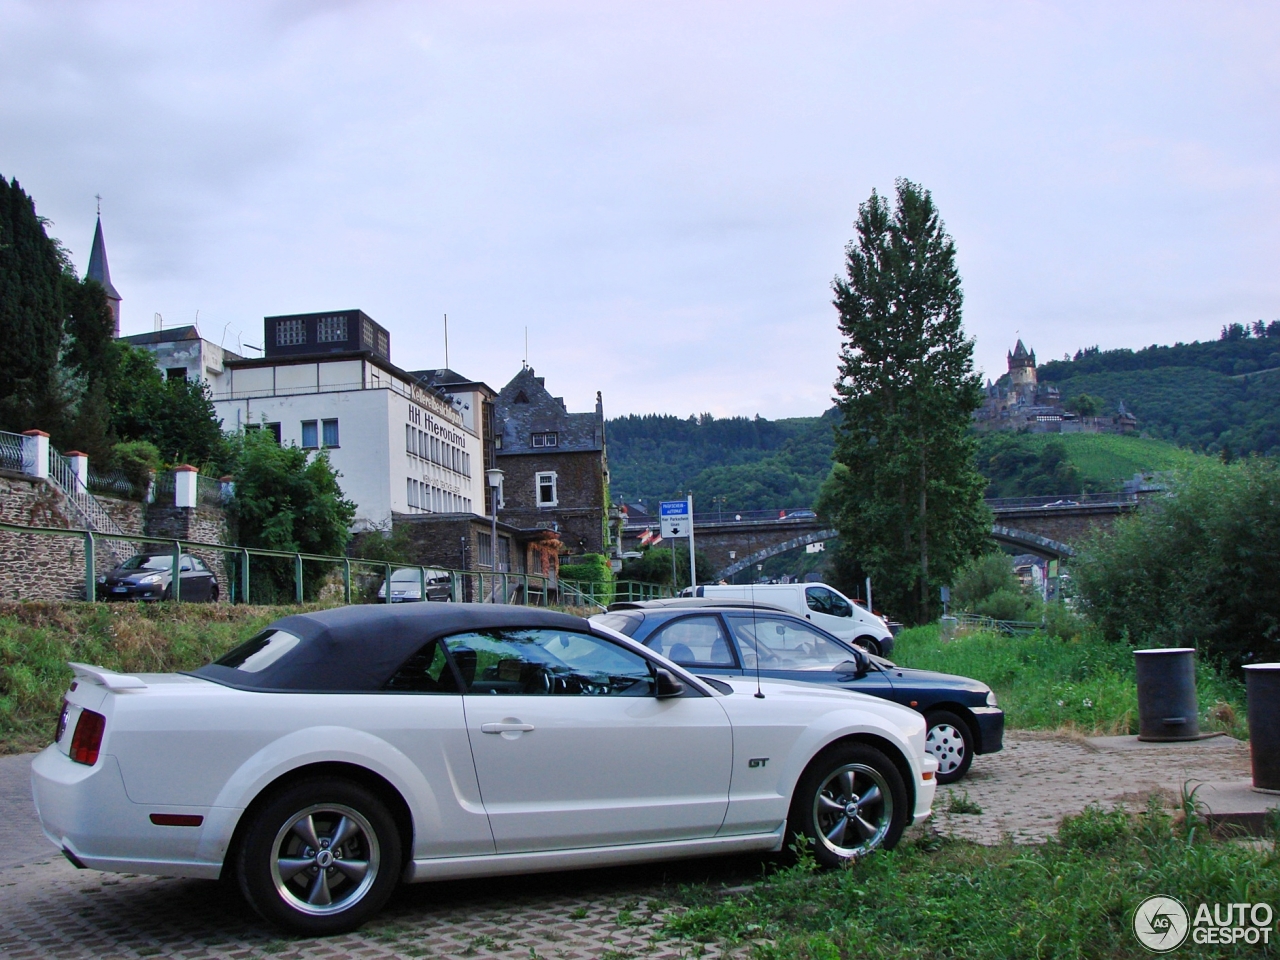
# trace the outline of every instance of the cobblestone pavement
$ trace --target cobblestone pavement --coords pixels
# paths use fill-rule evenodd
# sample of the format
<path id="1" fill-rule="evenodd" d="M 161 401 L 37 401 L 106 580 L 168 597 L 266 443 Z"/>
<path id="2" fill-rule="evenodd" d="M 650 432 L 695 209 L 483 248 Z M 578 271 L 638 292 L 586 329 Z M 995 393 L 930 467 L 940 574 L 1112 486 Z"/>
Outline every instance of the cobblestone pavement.
<path id="1" fill-rule="evenodd" d="M 114 875 L 76 870 L 59 856 L 49 856 L 34 821 L 22 758 L 0 758 L 1 842 L 10 839 L 7 849 L 34 851 L 36 859 L 0 867 L 0 957 L 22 960 L 41 958 L 122 958 L 171 957 L 189 960 L 256 960 L 260 958 L 521 958 L 672 958 L 696 954 L 691 945 L 661 940 L 661 916 L 678 883 L 708 882 L 731 889 L 751 882 L 762 870 L 760 858 L 731 858 L 641 867 L 410 886 L 401 888 L 382 915 L 357 933 L 322 941 L 285 938 L 259 920 L 235 893 L 214 882 Z M 1189 745 L 1142 745 L 1014 731 L 1000 754 L 976 758 L 971 774 L 959 787 L 984 810 L 979 816 L 947 813 L 949 787 L 938 793 L 936 828 L 986 844 L 1006 836 L 1033 842 L 1052 833 L 1063 814 L 1077 812 L 1089 803 L 1144 805 L 1153 790 L 1173 803 L 1184 779 L 1222 780 L 1248 777 L 1248 748 L 1225 737 Z M 702 956 L 720 955 L 712 946 Z"/>
<path id="2" fill-rule="evenodd" d="M 1144 808 L 1151 793 L 1159 794 L 1167 805 L 1177 805 L 1184 783 L 1250 779 L 1249 746 L 1226 736 L 1187 743 L 1140 743 L 1133 737 L 1084 738 L 1017 730 L 1006 735 L 1004 749 L 997 754 L 976 757 L 967 778 L 955 785 L 941 788 L 934 806 L 936 828 L 943 832 L 985 844 L 998 843 L 1006 833 L 1017 842 L 1035 842 L 1053 834 L 1064 815 L 1076 813 L 1092 802 L 1110 808 L 1121 802 L 1135 810 Z M 980 815 L 948 813 L 952 795 L 966 796 L 983 810 Z"/>

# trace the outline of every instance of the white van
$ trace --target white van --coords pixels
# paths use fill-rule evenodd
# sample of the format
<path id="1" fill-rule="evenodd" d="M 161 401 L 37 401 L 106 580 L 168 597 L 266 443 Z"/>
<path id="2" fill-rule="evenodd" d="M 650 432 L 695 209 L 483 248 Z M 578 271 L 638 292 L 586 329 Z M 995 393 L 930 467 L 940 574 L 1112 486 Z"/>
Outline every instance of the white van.
<path id="1" fill-rule="evenodd" d="M 790 584 L 725 585 L 698 586 L 692 593 L 698 597 L 755 601 L 783 608 L 807 619 L 826 631 L 844 640 L 856 643 L 876 654 L 888 656 L 893 646 L 893 636 L 884 620 L 850 600 L 830 586 L 819 583 L 794 583 Z"/>

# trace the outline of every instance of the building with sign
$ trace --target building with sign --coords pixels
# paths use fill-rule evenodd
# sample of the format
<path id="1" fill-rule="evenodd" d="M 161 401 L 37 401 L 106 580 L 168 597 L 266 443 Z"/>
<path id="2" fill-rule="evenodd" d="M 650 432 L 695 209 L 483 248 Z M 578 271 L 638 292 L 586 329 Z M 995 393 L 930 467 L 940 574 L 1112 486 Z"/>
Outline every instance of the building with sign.
<path id="1" fill-rule="evenodd" d="M 214 406 L 225 430 L 267 429 L 282 443 L 328 453 L 345 495 L 357 504 L 355 529 L 387 526 L 393 515 L 484 513 L 484 460 L 480 438 L 452 398 L 391 363 L 390 333 L 358 309 L 264 318 L 264 357 L 224 361 L 222 374 L 212 381 Z"/>

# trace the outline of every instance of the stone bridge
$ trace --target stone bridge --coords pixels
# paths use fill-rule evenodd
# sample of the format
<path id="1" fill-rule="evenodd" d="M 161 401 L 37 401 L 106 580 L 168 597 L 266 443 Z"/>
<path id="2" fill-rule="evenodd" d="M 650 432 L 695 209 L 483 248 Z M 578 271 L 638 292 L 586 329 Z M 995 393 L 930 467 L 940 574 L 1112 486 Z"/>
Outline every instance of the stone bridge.
<path id="1" fill-rule="evenodd" d="M 1019 553 L 1029 553 L 1048 558 L 1067 559 L 1075 555 L 1076 549 L 1094 529 L 1109 527 L 1118 517 L 1137 510 L 1141 499 L 1136 494 L 1112 493 L 1053 497 L 995 499 L 986 501 L 994 516 L 992 537 L 996 542 Z M 838 534 L 808 509 L 696 513 L 694 526 L 696 546 L 715 564 L 717 579 L 726 579 L 769 558 L 814 543 L 834 539 Z M 638 549 L 638 537 L 647 529 L 658 531 L 657 518 L 628 518 L 623 527 L 624 550 Z"/>

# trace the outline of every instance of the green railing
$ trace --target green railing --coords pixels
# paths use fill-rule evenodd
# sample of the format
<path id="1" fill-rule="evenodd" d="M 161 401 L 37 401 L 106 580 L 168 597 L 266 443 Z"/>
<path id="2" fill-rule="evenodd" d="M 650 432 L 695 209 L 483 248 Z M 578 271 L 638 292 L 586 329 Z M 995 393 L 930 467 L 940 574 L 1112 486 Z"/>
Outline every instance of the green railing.
<path id="1" fill-rule="evenodd" d="M 561 597 L 566 604 L 575 606 L 607 608 L 611 603 L 623 601 L 638 601 L 672 597 L 671 589 L 668 585 L 629 580 L 608 582 L 577 582 L 560 579 Z"/>
<path id="2" fill-rule="evenodd" d="M 173 568 L 181 572 L 181 555 L 191 554 L 222 568 L 222 582 L 229 586 L 228 599 L 237 603 L 305 603 L 341 596 L 345 603 L 395 602 L 391 576 L 395 570 L 417 570 L 420 597 L 431 597 L 430 586 L 440 587 L 441 574 L 449 575 L 448 600 L 455 602 L 488 602 L 546 605 L 557 600 L 551 578 L 533 574 L 479 572 L 246 547 L 198 541 L 95 532 L 83 529 L 34 526 L 0 522 L 0 530 L 11 533 L 76 539 L 82 543 L 84 555 L 84 599 L 91 603 L 98 599 L 97 549 L 113 541 L 162 547 L 173 554 Z M 181 601 L 182 585 L 180 576 L 171 578 L 173 601 Z"/>

